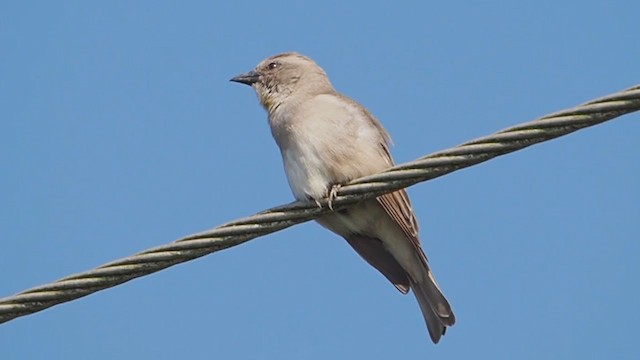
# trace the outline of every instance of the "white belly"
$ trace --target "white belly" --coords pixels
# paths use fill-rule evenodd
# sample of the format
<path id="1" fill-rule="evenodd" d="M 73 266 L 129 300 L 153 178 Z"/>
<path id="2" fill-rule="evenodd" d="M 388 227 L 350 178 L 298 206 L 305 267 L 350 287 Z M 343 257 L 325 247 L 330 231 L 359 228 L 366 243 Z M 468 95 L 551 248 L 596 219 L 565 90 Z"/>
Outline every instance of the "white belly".
<path id="1" fill-rule="evenodd" d="M 321 155 L 310 149 L 301 149 L 298 145 L 282 152 L 284 166 L 290 187 L 296 199 L 301 200 L 305 200 L 309 198 L 318 199 L 325 197 L 329 188 L 335 181 L 329 178 L 329 172 L 326 168 L 327 164 L 321 159 Z"/>

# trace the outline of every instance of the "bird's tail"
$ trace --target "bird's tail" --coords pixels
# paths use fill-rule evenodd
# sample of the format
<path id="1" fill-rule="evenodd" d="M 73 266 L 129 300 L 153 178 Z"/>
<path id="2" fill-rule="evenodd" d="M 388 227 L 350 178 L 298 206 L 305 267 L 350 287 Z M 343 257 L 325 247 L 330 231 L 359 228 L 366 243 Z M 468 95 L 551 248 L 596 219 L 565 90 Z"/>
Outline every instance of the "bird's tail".
<path id="1" fill-rule="evenodd" d="M 423 278 L 418 282 L 410 278 L 411 287 L 420 307 L 431 338 L 434 343 L 438 343 L 442 335 L 444 335 L 447 326 L 452 326 L 455 322 L 455 317 L 453 312 L 449 303 L 440 289 L 431 272 L 427 267 L 427 276 Z"/>

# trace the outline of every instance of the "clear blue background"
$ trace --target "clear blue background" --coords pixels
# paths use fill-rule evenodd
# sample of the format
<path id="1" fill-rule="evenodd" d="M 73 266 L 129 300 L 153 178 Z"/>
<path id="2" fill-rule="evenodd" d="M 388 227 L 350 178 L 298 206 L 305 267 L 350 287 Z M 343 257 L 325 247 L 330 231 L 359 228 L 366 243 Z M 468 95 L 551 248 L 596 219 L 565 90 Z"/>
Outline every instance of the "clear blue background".
<path id="1" fill-rule="evenodd" d="M 311 56 L 328 72 L 336 88 L 363 103 L 385 124 L 395 141 L 394 156 L 399 163 L 640 83 L 639 1 L 434 2 L 294 2 L 272 1 L 0 2 L 0 232 L 0 297 L 9 295 L 175 239 L 292 200 L 265 115 L 250 88 L 227 81 L 272 54 L 292 50 Z M 243 359 L 434 359 L 640 358 L 637 342 L 640 317 L 640 190 L 640 113 L 609 122 L 409 189 L 422 227 L 422 238 L 439 282 L 455 308 L 458 322 L 436 347 L 431 343 L 413 296 L 403 296 L 357 256 L 342 240 L 311 222 L 54 308 L 0 325 L 0 359 L 232 358 Z"/>

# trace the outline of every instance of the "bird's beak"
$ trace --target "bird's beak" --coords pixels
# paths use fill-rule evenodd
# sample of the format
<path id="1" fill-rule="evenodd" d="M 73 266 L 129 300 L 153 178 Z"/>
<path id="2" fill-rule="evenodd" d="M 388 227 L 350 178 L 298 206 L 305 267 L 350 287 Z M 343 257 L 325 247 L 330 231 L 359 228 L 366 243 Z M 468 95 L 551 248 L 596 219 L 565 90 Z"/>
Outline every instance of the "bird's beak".
<path id="1" fill-rule="evenodd" d="M 235 82 L 242 83 L 250 86 L 258 81 L 260 76 L 256 71 L 252 70 L 250 72 L 233 77 L 230 81 Z"/>

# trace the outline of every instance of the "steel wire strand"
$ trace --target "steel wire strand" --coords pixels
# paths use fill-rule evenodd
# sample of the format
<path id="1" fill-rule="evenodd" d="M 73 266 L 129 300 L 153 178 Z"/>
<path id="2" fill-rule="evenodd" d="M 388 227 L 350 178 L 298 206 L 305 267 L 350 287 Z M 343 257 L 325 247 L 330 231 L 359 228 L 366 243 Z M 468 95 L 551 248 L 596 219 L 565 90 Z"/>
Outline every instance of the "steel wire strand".
<path id="1" fill-rule="evenodd" d="M 322 199 L 319 206 L 314 202 L 295 202 L 274 208 L 183 238 L 171 243 L 143 251 L 135 255 L 111 262 L 94 269 L 66 277 L 51 283 L 35 287 L 6 298 L 0 299 L 0 323 L 82 297 L 90 294 L 166 268 L 184 262 L 243 243 L 251 239 L 308 221 L 328 211 L 328 199 Z M 383 172 L 358 179 L 340 187 L 331 204 L 334 210 L 343 208 L 359 201 L 403 188 L 450 173 L 529 146 L 577 131 L 640 109 L 640 84 L 623 91 L 597 99 L 576 107 L 551 114 L 533 121 L 514 126 L 488 136 L 469 141 L 458 146 L 428 155 L 411 162 L 398 165 Z"/>

